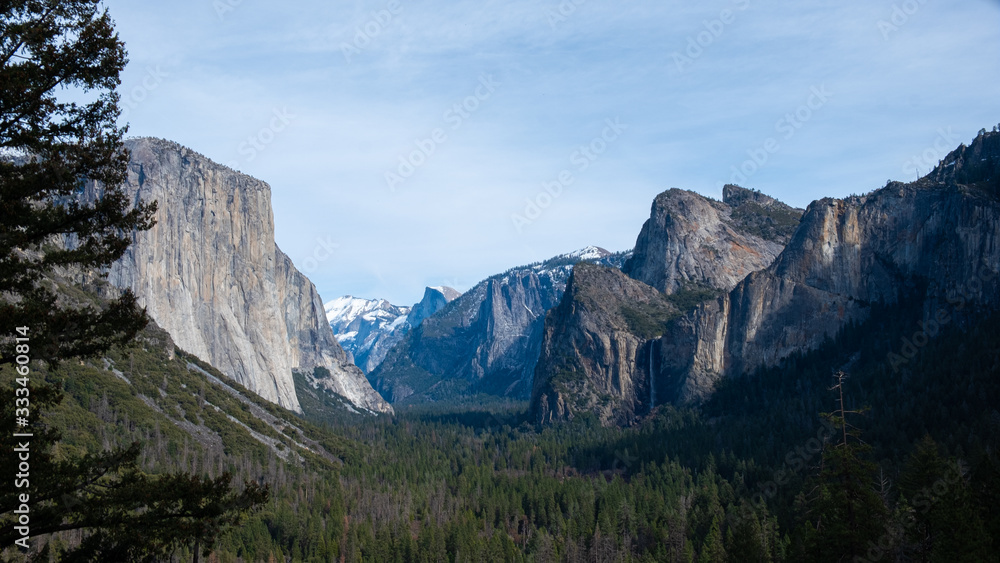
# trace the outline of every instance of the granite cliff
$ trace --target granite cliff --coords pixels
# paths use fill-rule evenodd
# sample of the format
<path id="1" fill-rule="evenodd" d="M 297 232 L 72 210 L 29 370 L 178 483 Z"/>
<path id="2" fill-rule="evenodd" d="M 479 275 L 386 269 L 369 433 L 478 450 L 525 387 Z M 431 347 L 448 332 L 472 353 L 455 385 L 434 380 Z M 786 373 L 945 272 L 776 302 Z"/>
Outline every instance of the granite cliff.
<path id="1" fill-rule="evenodd" d="M 532 399 L 532 413 L 539 422 L 570 418 L 577 412 L 595 412 L 603 423 L 627 423 L 661 403 L 699 403 L 711 395 L 721 378 L 747 375 L 761 367 L 774 365 L 791 355 L 815 349 L 852 321 L 864 321 L 874 304 L 919 303 L 929 324 L 943 310 L 950 321 L 1000 304 L 1000 134 L 982 132 L 969 147 L 960 146 L 926 177 L 909 184 L 893 182 L 867 195 L 814 201 L 798 221 L 797 212 L 759 194 L 727 186 L 723 205 L 673 190 L 659 196 L 637 242 L 635 253 L 623 269 L 632 277 L 647 284 L 646 288 L 625 282 L 610 272 L 577 271 L 562 303 L 548 318 Z M 639 334 L 624 315 L 610 314 L 631 303 L 649 312 L 649 303 L 656 303 L 650 288 L 669 294 L 681 312 L 647 315 L 660 334 Z M 693 288 L 719 289 L 719 296 L 675 300 Z M 764 253 L 784 246 L 776 256 Z"/>
<path id="2" fill-rule="evenodd" d="M 669 294 L 693 286 L 721 289 L 730 289 L 751 272 L 767 267 L 781 251 L 799 222 L 803 210 L 792 208 L 765 195 L 733 185 L 726 185 L 724 189 L 724 200 L 720 202 L 702 196 L 694 192 L 672 189 L 657 196 L 652 206 L 650 218 L 643 226 L 637 240 L 634 252 L 622 269 L 627 275 Z"/>
<path id="3" fill-rule="evenodd" d="M 759 367 L 773 365 L 796 352 L 810 350 L 835 335 L 847 322 L 866 318 L 873 303 L 892 305 L 906 298 L 923 304 L 928 324 L 942 309 L 952 320 L 980 307 L 991 309 L 1000 304 L 1000 168 L 1000 134 L 983 132 L 967 147 L 963 145 L 947 156 L 931 174 L 912 184 L 893 182 L 867 195 L 840 199 L 821 199 L 810 205 L 789 245 L 771 267 L 746 277 L 733 291 L 715 301 L 706 303 L 673 324 L 661 340 L 660 370 L 656 377 L 664 400 L 680 403 L 701 401 L 711 393 L 720 378 L 745 375 Z"/>
<path id="4" fill-rule="evenodd" d="M 558 304 L 574 264 L 584 261 L 620 266 L 625 256 L 592 247 L 580 251 L 559 256 L 544 262 L 512 269 L 484 280 L 410 331 L 369 377 L 374 387 L 390 402 L 418 402 L 461 398 L 479 394 L 524 399 L 530 395 L 534 370 L 539 354 L 546 312 Z"/>
<path id="5" fill-rule="evenodd" d="M 155 228 L 136 234 L 127 254 L 111 268 L 108 281 L 119 287 L 132 288 L 155 322 L 166 330 L 181 349 L 200 357 L 262 397 L 292 410 L 300 410 L 291 371 L 304 371 L 313 384 L 342 395 L 358 407 L 379 413 L 392 410 L 373 390 L 334 338 L 315 287 L 275 245 L 269 185 L 227 168 L 177 144 L 159 139 L 141 138 L 125 142 L 132 155 L 125 190 L 137 201 L 159 200 Z M 90 186 L 91 194 L 100 187 Z"/>
<path id="6" fill-rule="evenodd" d="M 652 376 L 661 349 L 657 339 L 666 331 L 667 323 L 700 302 L 730 290 L 749 273 L 770 266 L 797 225 L 802 212 L 757 192 L 730 185 L 725 186 L 722 203 L 689 191 L 672 189 L 657 196 L 631 256 L 620 272 L 611 269 L 579 268 L 573 274 L 561 304 L 548 315 L 534 379 L 531 408 L 536 419 L 545 422 L 572 417 L 576 411 L 595 412 L 603 423 L 628 423 L 646 412 L 659 400 Z"/>
<path id="7" fill-rule="evenodd" d="M 532 407 L 542 422 L 572 418 L 574 413 L 585 411 L 596 413 L 602 421 L 623 424 L 631 422 L 651 400 L 650 375 L 655 354 L 655 336 L 662 335 L 666 322 L 680 314 L 679 308 L 667 295 L 644 283 L 630 278 L 617 269 L 588 264 L 579 264 L 574 268 L 561 303 L 547 315 L 532 393 Z"/>

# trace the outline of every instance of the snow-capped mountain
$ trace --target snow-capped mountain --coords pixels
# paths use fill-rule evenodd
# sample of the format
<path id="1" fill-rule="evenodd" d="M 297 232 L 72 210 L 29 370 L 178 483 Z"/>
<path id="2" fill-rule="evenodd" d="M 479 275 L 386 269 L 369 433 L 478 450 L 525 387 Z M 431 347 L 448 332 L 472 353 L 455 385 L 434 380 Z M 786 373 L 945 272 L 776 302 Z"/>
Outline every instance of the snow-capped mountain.
<path id="1" fill-rule="evenodd" d="M 411 329 L 462 294 L 449 287 L 430 287 L 425 290 L 423 300 L 411 307 L 397 306 L 384 299 L 365 299 L 347 296 L 336 299 L 325 304 L 326 315 L 335 336 L 343 348 L 352 354 L 356 365 L 368 374 L 382 362 L 388 352 Z"/>
<path id="2" fill-rule="evenodd" d="M 559 303 L 574 265 L 586 261 L 619 269 L 632 252 L 614 253 L 591 246 L 577 251 L 557 256 L 545 261 L 514 268 L 484 280 L 436 314 L 424 321 L 418 330 L 410 331 L 369 376 L 372 386 L 391 402 L 410 401 L 415 402 L 461 398 L 481 394 L 526 399 L 530 395 L 535 365 L 539 354 L 545 317 L 548 311 Z"/>

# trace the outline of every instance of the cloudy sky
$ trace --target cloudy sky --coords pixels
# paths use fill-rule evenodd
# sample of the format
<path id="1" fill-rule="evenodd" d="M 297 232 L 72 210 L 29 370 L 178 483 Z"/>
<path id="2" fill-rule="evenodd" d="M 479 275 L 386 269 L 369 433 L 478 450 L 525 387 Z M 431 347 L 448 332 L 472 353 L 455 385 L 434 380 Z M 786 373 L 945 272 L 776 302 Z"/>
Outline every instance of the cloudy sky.
<path id="1" fill-rule="evenodd" d="M 325 300 L 346 294 L 412 304 L 426 285 L 450 285 L 463 291 L 490 274 L 593 244 L 617 251 L 631 248 L 656 194 L 674 186 L 719 198 L 723 183 L 736 182 L 802 207 L 817 198 L 868 192 L 890 179 L 909 180 L 930 169 L 949 150 L 1000 122 L 1000 0 L 900 0 L 779 2 L 759 0 L 654 1 L 558 0 L 414 0 L 340 1 L 186 0 L 155 2 L 105 0 L 131 55 L 121 89 L 130 134 L 165 137 L 271 183 L 278 245 L 313 279 Z"/>

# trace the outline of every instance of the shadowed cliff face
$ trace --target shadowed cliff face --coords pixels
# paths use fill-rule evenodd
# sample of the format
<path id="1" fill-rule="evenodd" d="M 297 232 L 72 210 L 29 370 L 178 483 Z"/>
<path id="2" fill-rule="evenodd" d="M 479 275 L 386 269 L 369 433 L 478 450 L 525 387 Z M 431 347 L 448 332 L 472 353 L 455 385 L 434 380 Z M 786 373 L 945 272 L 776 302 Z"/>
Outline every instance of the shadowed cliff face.
<path id="1" fill-rule="evenodd" d="M 809 208 L 791 242 L 771 267 L 746 277 L 731 293 L 703 305 L 673 324 L 661 340 L 660 370 L 657 382 L 664 391 L 664 400 L 681 403 L 701 401 L 709 395 L 720 378 L 745 374 L 761 366 L 770 366 L 794 353 L 814 349 L 850 321 L 867 317 L 870 302 L 897 303 L 902 297 L 920 291 L 928 315 L 942 307 L 956 315 L 973 309 L 968 302 L 989 308 L 997 307 L 1000 253 L 1000 134 L 988 134 L 979 136 L 970 147 L 961 147 L 943 160 L 941 165 L 925 178 L 911 184 L 893 183 L 864 197 L 816 200 Z"/>
<path id="2" fill-rule="evenodd" d="M 595 411 L 604 423 L 627 421 L 656 403 L 697 403 L 709 397 L 721 378 L 748 374 L 761 366 L 771 366 L 793 354 L 813 350 L 851 321 L 866 319 L 872 303 L 896 303 L 917 293 L 929 315 L 942 307 L 959 316 L 975 309 L 969 303 L 990 308 L 1000 306 L 1000 134 L 982 134 L 969 146 L 960 146 L 926 177 L 909 185 L 895 182 L 866 196 L 815 201 L 798 221 L 798 212 L 755 192 L 727 185 L 724 205 L 675 189 L 660 195 L 640 235 L 634 256 L 623 268 L 629 275 L 675 297 L 691 284 L 727 290 L 721 295 L 697 304 L 685 314 L 667 322 L 660 337 L 644 342 L 619 318 L 600 314 L 630 300 L 644 302 L 605 274 L 606 284 L 591 284 L 589 300 L 566 301 L 583 291 L 569 285 L 566 299 L 548 320 L 532 405 L 534 416 L 541 421 L 569 418 L 577 411 Z M 787 243 L 779 255 L 767 254 Z"/>
<path id="3" fill-rule="evenodd" d="M 620 264 L 622 257 L 600 249 L 590 248 L 584 251 L 558 257 L 543 263 L 517 268 L 483 281 L 411 330 L 369 377 L 374 387 L 392 403 L 456 399 L 478 394 L 525 399 L 531 394 L 532 377 L 539 354 L 546 311 L 558 304 L 573 266 L 582 259 Z"/>
<path id="4" fill-rule="evenodd" d="M 624 265 L 623 272 L 586 268 L 575 271 L 560 305 L 549 314 L 534 379 L 531 407 L 534 417 L 541 422 L 572 418 L 576 412 L 595 412 L 604 425 L 629 423 L 663 400 L 652 375 L 659 367 L 660 343 L 656 340 L 666 331 L 667 322 L 697 304 L 731 289 L 749 273 L 770 266 L 797 225 L 801 212 L 760 193 L 734 186 L 724 187 L 725 202 L 714 201 L 693 192 L 673 189 L 659 195 L 653 203 L 650 217 L 639 234 L 633 256 Z"/>
<path id="5" fill-rule="evenodd" d="M 368 300 L 346 296 L 330 302 L 326 306 L 327 318 L 341 346 L 353 355 L 355 364 L 367 374 L 375 370 L 384 360 L 391 349 L 400 342 L 410 330 L 460 296 L 459 292 L 449 287 L 427 287 L 421 301 L 411 307 L 398 307 L 385 300 Z"/>
<path id="6" fill-rule="evenodd" d="M 319 366 L 331 374 L 314 382 L 342 395 L 358 406 L 378 413 L 390 410 L 335 340 L 325 317 L 322 302 L 313 285 L 275 245 L 269 185 L 214 163 L 200 155 L 171 142 L 154 139 L 137 139 L 126 142 L 132 154 L 126 189 L 135 199 L 160 201 L 154 229 L 137 234 L 127 254 L 111 268 L 109 279 L 116 286 L 132 288 L 153 319 L 168 332 L 180 348 L 199 356 L 262 397 L 292 410 L 300 410 L 292 378 L 292 369 L 310 372 Z"/>
<path id="7" fill-rule="evenodd" d="M 667 321 L 679 314 L 679 309 L 665 294 L 648 285 L 630 278 L 617 269 L 580 263 L 574 270 L 561 303 L 547 315 L 533 390 L 531 407 L 538 421 L 547 422 L 571 418 L 575 412 L 594 412 L 605 423 L 628 424 L 645 411 L 654 390 L 649 387 L 654 343 L 652 337 L 661 334 Z"/>

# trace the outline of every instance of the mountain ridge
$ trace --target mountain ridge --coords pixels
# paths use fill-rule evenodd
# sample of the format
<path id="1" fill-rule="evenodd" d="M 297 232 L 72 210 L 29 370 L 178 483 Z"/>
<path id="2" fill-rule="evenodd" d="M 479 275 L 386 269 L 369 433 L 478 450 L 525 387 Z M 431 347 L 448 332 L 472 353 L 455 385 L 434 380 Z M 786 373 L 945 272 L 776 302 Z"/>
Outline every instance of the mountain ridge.
<path id="1" fill-rule="evenodd" d="M 484 279 L 413 330 L 390 352 L 383 363 L 368 376 L 373 386 L 390 402 L 420 402 L 471 397 L 478 394 L 509 398 L 526 399 L 530 394 L 534 365 L 537 360 L 545 313 L 557 304 L 573 266 L 584 258 L 602 263 L 620 265 L 627 255 L 591 246 L 574 252 L 562 254 L 547 260 L 509 269 Z"/>
<path id="2" fill-rule="evenodd" d="M 384 299 L 364 299 L 347 296 L 336 299 L 325 304 L 326 315 L 335 336 L 343 347 L 353 356 L 355 364 L 368 374 L 378 367 L 392 348 L 413 328 L 462 294 L 456 290 L 446 286 L 426 287 L 422 300 L 410 307 L 395 306 Z"/>
<path id="3" fill-rule="evenodd" d="M 797 224 L 800 211 L 758 192 L 727 184 L 722 202 L 686 190 L 670 189 L 655 197 L 650 213 L 637 238 L 635 250 L 619 272 L 586 268 L 574 271 L 560 305 L 552 310 L 546 319 L 541 352 L 534 374 L 530 408 L 536 421 L 547 422 L 572 418 L 577 411 L 595 412 L 603 424 L 629 424 L 649 412 L 656 399 L 654 370 L 661 347 L 656 340 L 665 333 L 667 324 L 698 303 L 731 289 L 745 274 L 771 264 L 782 248 L 791 226 Z"/>
<path id="4" fill-rule="evenodd" d="M 612 371 L 623 365 L 645 366 L 649 398 L 656 391 L 656 404 L 698 404 L 710 397 L 719 381 L 774 366 L 793 355 L 812 351 L 850 324 L 865 321 L 873 304 L 890 305 L 916 293 L 930 320 L 942 311 L 959 317 L 968 300 L 988 309 L 1000 306 L 997 266 L 1000 262 L 1000 134 L 983 131 L 969 146 L 962 145 L 946 157 L 930 174 L 912 183 L 892 182 L 863 196 L 818 199 L 809 206 L 781 252 L 766 267 L 754 270 L 730 287 L 720 283 L 721 295 L 706 299 L 664 325 L 662 334 L 604 368 Z M 594 399 L 608 386 L 602 370 L 585 369 L 586 360 L 600 350 L 581 350 L 578 342 L 597 341 L 599 335 L 630 333 L 620 319 L 597 327 L 582 321 L 579 312 L 547 323 L 545 350 L 563 349 L 539 364 L 532 401 L 532 416 L 541 423 L 571 417 L 578 412 L 595 412 L 604 423 L 631 423 L 595 406 Z M 624 270 L 668 290 L 679 287 L 680 274 L 711 272 L 703 281 L 727 282 L 732 276 L 690 261 L 690 256 L 660 261 L 661 249 L 670 248 L 671 227 L 695 225 L 704 231 L 704 221 L 654 220 L 658 209 L 681 209 L 661 201 L 662 193 L 652 207 L 654 216 L 641 231 L 636 253 Z M 547 383 L 560 373 L 560 365 L 583 366 L 575 377 L 590 384 L 560 391 Z M 641 393 L 627 393 L 620 387 L 624 413 L 642 412 Z M 748 200 L 763 208 L 774 203 L 731 189 L 729 200 L 742 207 Z M 632 369 L 628 378 L 632 389 L 643 389 L 642 374 Z M 645 363 L 635 352 L 640 349 L 653 354 Z M 967 283 L 981 288 L 967 299 Z M 612 292 L 603 297 L 610 304 L 620 297 Z M 691 210 L 690 197 L 680 199 Z M 700 241 L 686 232 L 687 241 Z"/>

